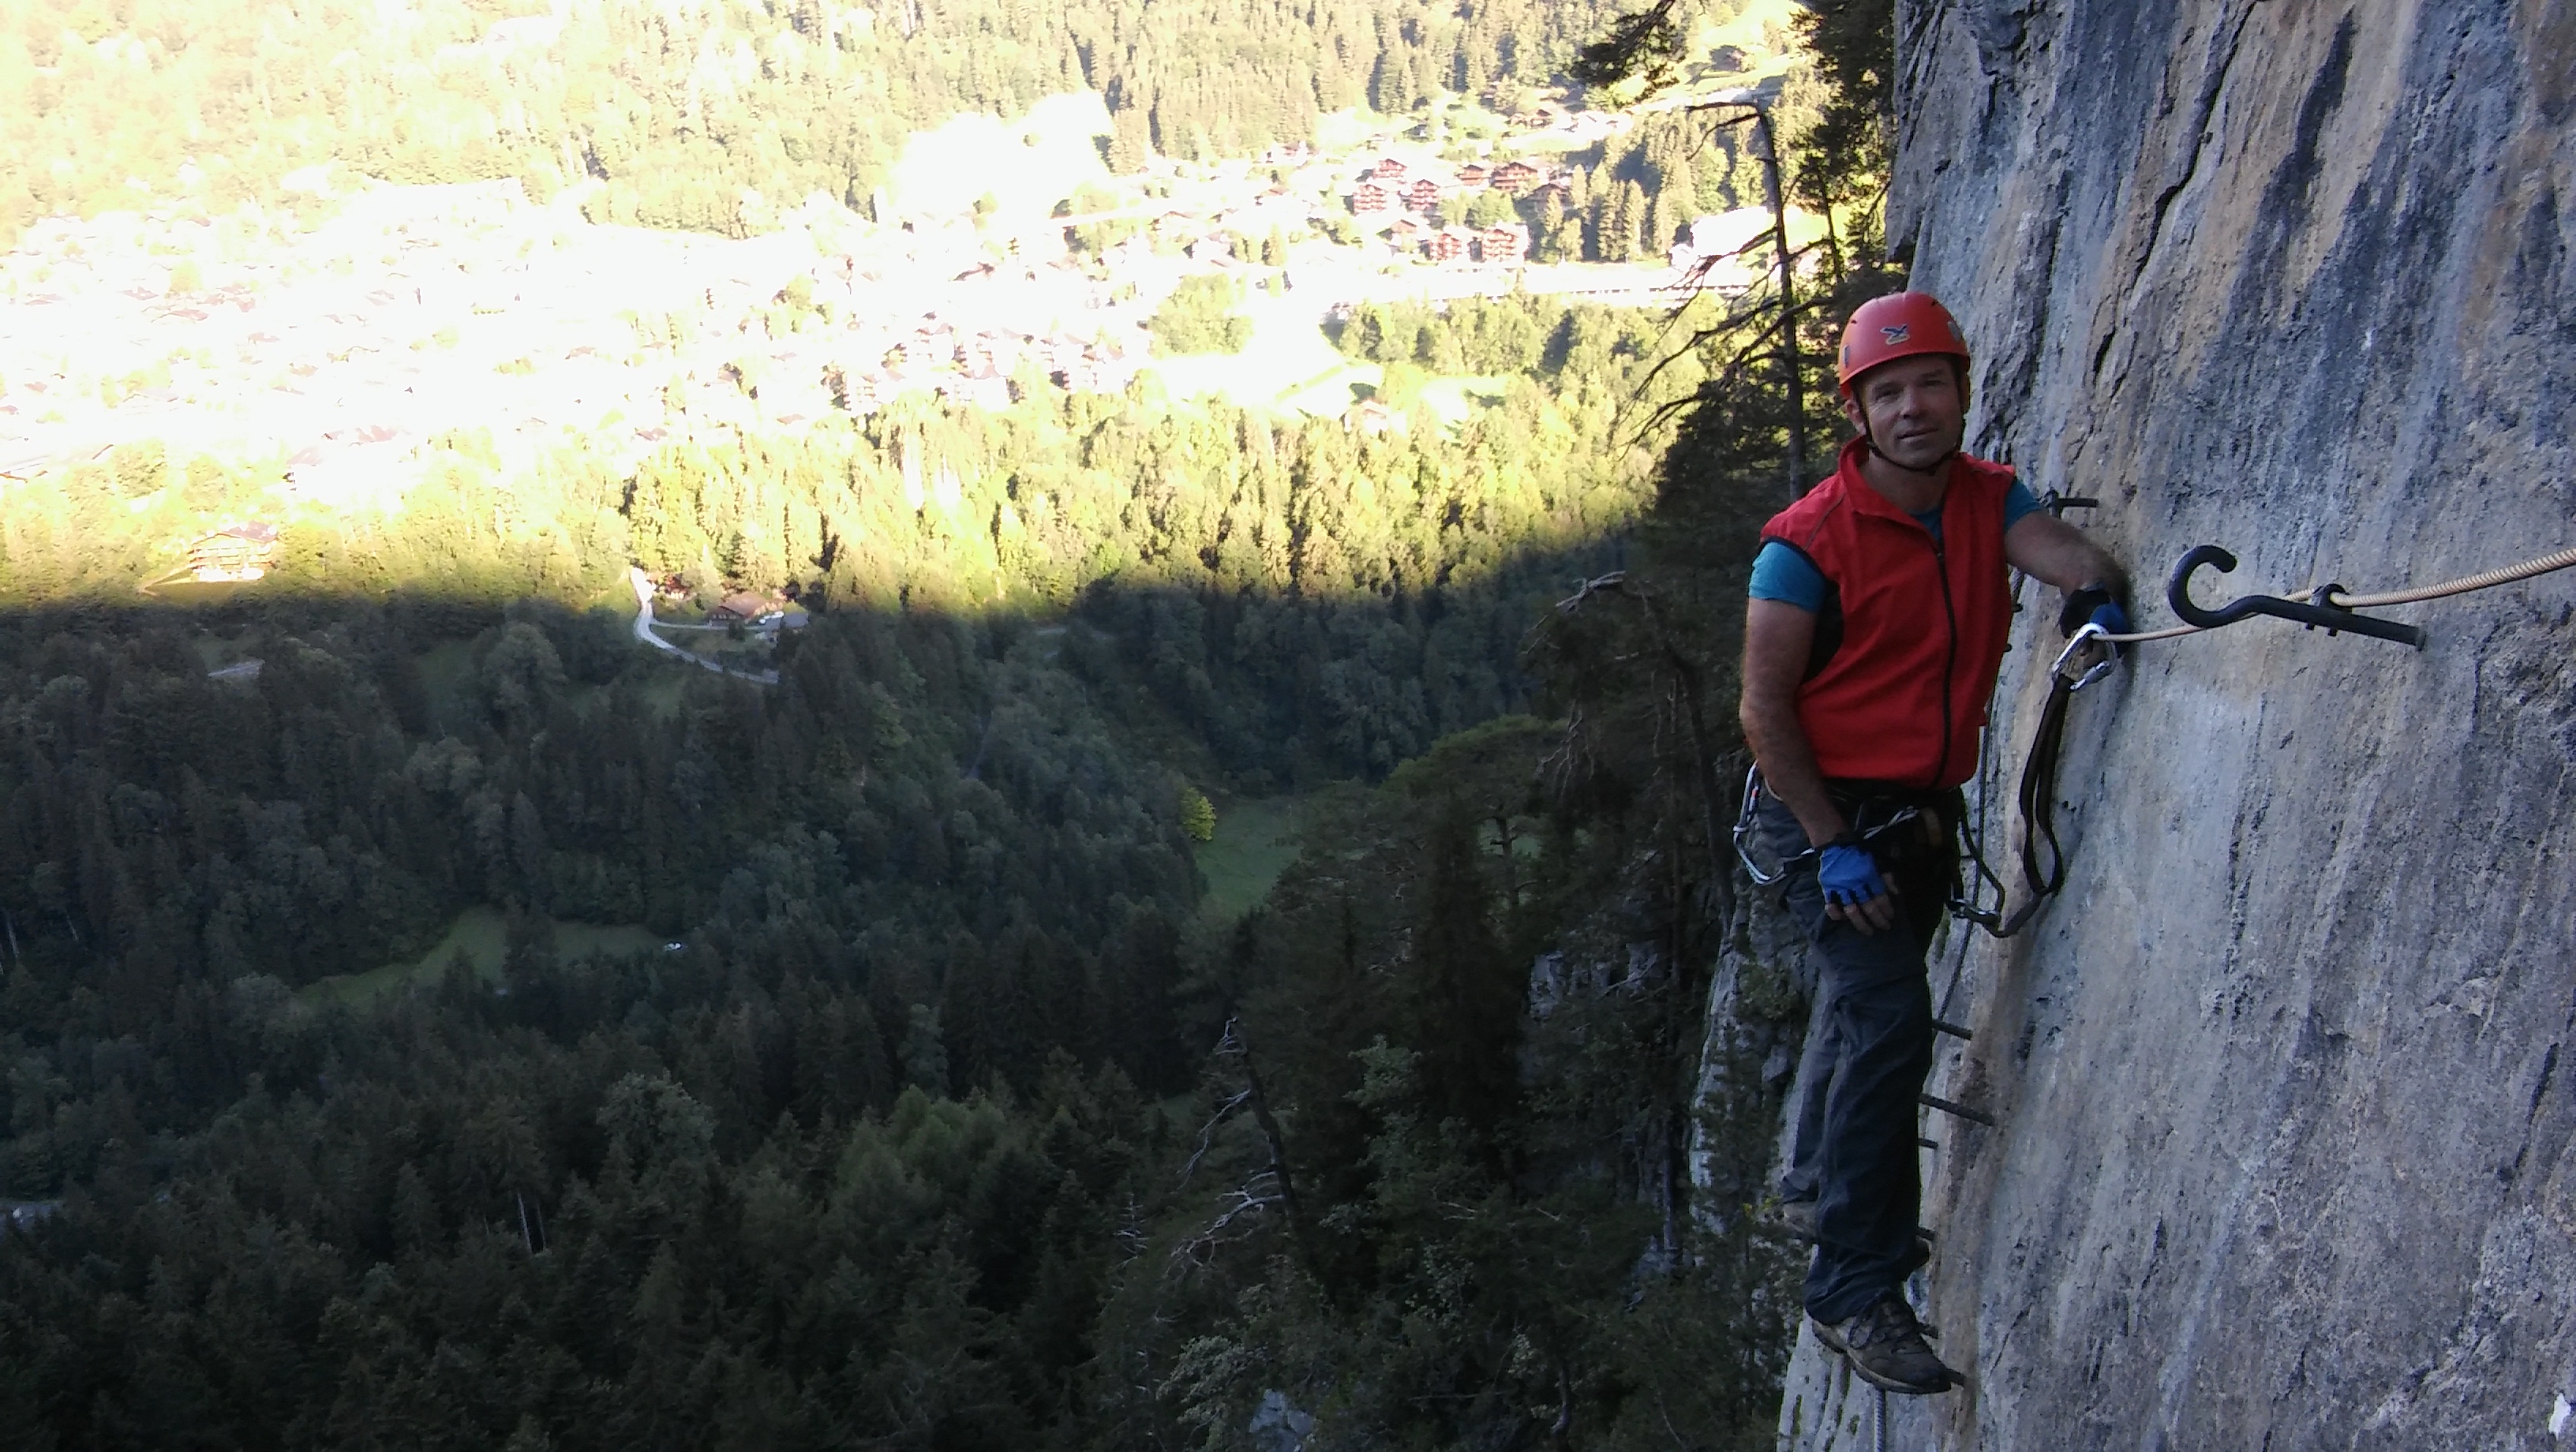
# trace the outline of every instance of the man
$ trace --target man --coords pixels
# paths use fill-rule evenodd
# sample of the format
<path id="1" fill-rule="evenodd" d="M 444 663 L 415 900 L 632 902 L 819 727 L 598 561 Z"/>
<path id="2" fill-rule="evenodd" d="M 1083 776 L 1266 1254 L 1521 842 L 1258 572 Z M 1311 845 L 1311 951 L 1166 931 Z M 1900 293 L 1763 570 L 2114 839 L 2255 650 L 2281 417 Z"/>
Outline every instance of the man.
<path id="1" fill-rule="evenodd" d="M 1925 956 L 1956 878 L 1961 785 L 1977 771 L 1979 743 L 2012 618 L 2007 565 L 2069 593 L 2061 623 L 2126 631 L 2126 575 L 2110 557 L 2042 506 L 2006 467 L 1962 454 L 1970 352 L 1955 319 L 1928 294 L 1901 293 L 1866 302 L 1848 322 L 1838 363 L 1843 412 L 1858 435 L 1843 448 L 1836 473 L 1766 524 L 1748 601 L 1741 719 L 1760 774 L 1759 829 L 1789 863 L 1785 898 L 1823 964 L 1799 1088 L 1817 1109 L 1795 1132 L 1783 1217 L 1817 1241 L 1803 1296 L 1818 1337 L 1872 1384 L 1903 1393 L 1939 1393 L 1955 1378 L 1928 1347 L 1902 1289 L 1928 1256 L 1918 1243 L 1917 1097 L 1932 1064 L 1934 1036 Z"/>

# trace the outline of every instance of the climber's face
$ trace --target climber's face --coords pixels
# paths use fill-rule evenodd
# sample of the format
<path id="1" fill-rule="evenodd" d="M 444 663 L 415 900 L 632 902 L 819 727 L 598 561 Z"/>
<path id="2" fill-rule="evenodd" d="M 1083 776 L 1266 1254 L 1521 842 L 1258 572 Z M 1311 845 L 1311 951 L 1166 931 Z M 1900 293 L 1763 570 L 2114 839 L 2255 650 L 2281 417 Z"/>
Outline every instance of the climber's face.
<path id="1" fill-rule="evenodd" d="M 1881 455 L 1902 466 L 1914 469 L 1932 469 L 1961 447 L 1964 436 L 1965 398 L 1955 360 L 1938 354 L 1902 359 L 1880 366 L 1857 380 L 1853 393 L 1842 404 L 1852 426 L 1866 432 Z"/>

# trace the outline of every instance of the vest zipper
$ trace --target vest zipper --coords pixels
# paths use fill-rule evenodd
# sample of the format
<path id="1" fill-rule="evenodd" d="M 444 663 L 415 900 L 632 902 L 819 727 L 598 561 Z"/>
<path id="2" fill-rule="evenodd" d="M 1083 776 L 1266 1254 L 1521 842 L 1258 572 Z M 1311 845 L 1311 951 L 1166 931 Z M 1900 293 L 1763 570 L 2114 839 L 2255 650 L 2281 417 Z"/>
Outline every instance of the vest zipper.
<path id="1" fill-rule="evenodd" d="M 1941 724 L 1940 751 L 1928 787 L 1937 788 L 1941 776 L 1945 773 L 1953 735 L 1953 707 L 1952 700 L 1957 648 L 1957 622 L 1950 583 L 1947 576 L 1945 547 L 1942 539 L 1936 536 L 1930 540 L 1934 554 L 1948 631 L 1940 703 Z"/>

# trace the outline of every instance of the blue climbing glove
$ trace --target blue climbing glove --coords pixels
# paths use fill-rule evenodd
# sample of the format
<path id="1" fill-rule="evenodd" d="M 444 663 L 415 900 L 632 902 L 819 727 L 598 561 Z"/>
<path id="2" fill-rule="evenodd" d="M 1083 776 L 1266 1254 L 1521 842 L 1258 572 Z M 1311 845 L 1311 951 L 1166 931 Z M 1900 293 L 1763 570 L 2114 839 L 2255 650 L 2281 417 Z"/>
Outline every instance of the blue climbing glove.
<path id="1" fill-rule="evenodd" d="M 1885 894 L 1887 889 L 1870 852 L 1852 833 L 1820 848 L 1818 856 L 1818 880 L 1827 904 L 1840 907 L 1858 906 Z"/>
<path id="2" fill-rule="evenodd" d="M 2122 603 L 2110 590 L 2094 584 L 2068 594 L 2060 619 L 2061 635 L 2070 637 L 2085 624 L 2096 626 L 2106 634 L 2116 635 L 2132 633 L 2133 627 Z M 2125 655 L 2126 646 L 2114 643 L 2109 646 L 2115 655 Z"/>

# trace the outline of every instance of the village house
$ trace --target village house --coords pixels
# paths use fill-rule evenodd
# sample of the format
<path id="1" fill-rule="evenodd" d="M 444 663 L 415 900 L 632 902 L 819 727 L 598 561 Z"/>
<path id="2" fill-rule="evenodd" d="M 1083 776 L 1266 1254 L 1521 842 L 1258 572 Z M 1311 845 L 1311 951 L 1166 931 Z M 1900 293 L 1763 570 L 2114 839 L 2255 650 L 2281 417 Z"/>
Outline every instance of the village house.
<path id="1" fill-rule="evenodd" d="M 1350 210 L 1356 214 L 1382 212 L 1388 209 L 1390 201 L 1389 194 L 1385 187 L 1373 181 L 1364 181 L 1355 188 L 1350 198 Z"/>
<path id="2" fill-rule="evenodd" d="M 1489 263 L 1517 263 L 1523 260 L 1527 250 L 1528 241 L 1525 227 L 1517 223 L 1488 226 L 1476 236 L 1479 260 Z"/>
<path id="3" fill-rule="evenodd" d="M 1495 167 L 1484 179 L 1490 187 L 1516 195 L 1540 182 L 1543 176 L 1538 168 L 1525 161 L 1514 160 Z"/>
<path id="4" fill-rule="evenodd" d="M 1465 260 L 1469 256 L 1472 235 L 1465 229 L 1457 227 L 1440 229 L 1429 237 L 1427 245 L 1428 254 L 1434 263 L 1446 263 Z"/>
<path id="5" fill-rule="evenodd" d="M 1397 181 L 1403 179 L 1407 174 L 1406 164 L 1394 158 L 1380 158 L 1367 175 L 1381 181 Z"/>
<path id="6" fill-rule="evenodd" d="M 1406 205 L 1413 210 L 1427 210 L 1437 205 L 1442 195 L 1440 185 L 1430 177 L 1416 179 L 1405 192 Z"/>
<path id="7" fill-rule="evenodd" d="M 746 591 L 727 594 L 710 613 L 708 619 L 711 624 L 728 625 L 749 623 L 757 620 L 770 612 L 770 603 L 766 598 Z"/>
<path id="8" fill-rule="evenodd" d="M 231 526 L 193 542 L 188 549 L 186 567 L 200 583 L 239 583 L 259 580 L 275 560 L 277 531 L 274 525 L 253 523 Z"/>
<path id="9" fill-rule="evenodd" d="M 1479 164 L 1472 163 L 1459 169 L 1456 182 L 1463 187 L 1479 187 L 1485 185 L 1489 174 L 1487 168 Z"/>
<path id="10" fill-rule="evenodd" d="M 1418 246 L 1424 230 L 1423 226 L 1410 217 L 1401 217 L 1388 229 L 1387 238 L 1390 245 L 1400 251 L 1410 253 Z"/>

